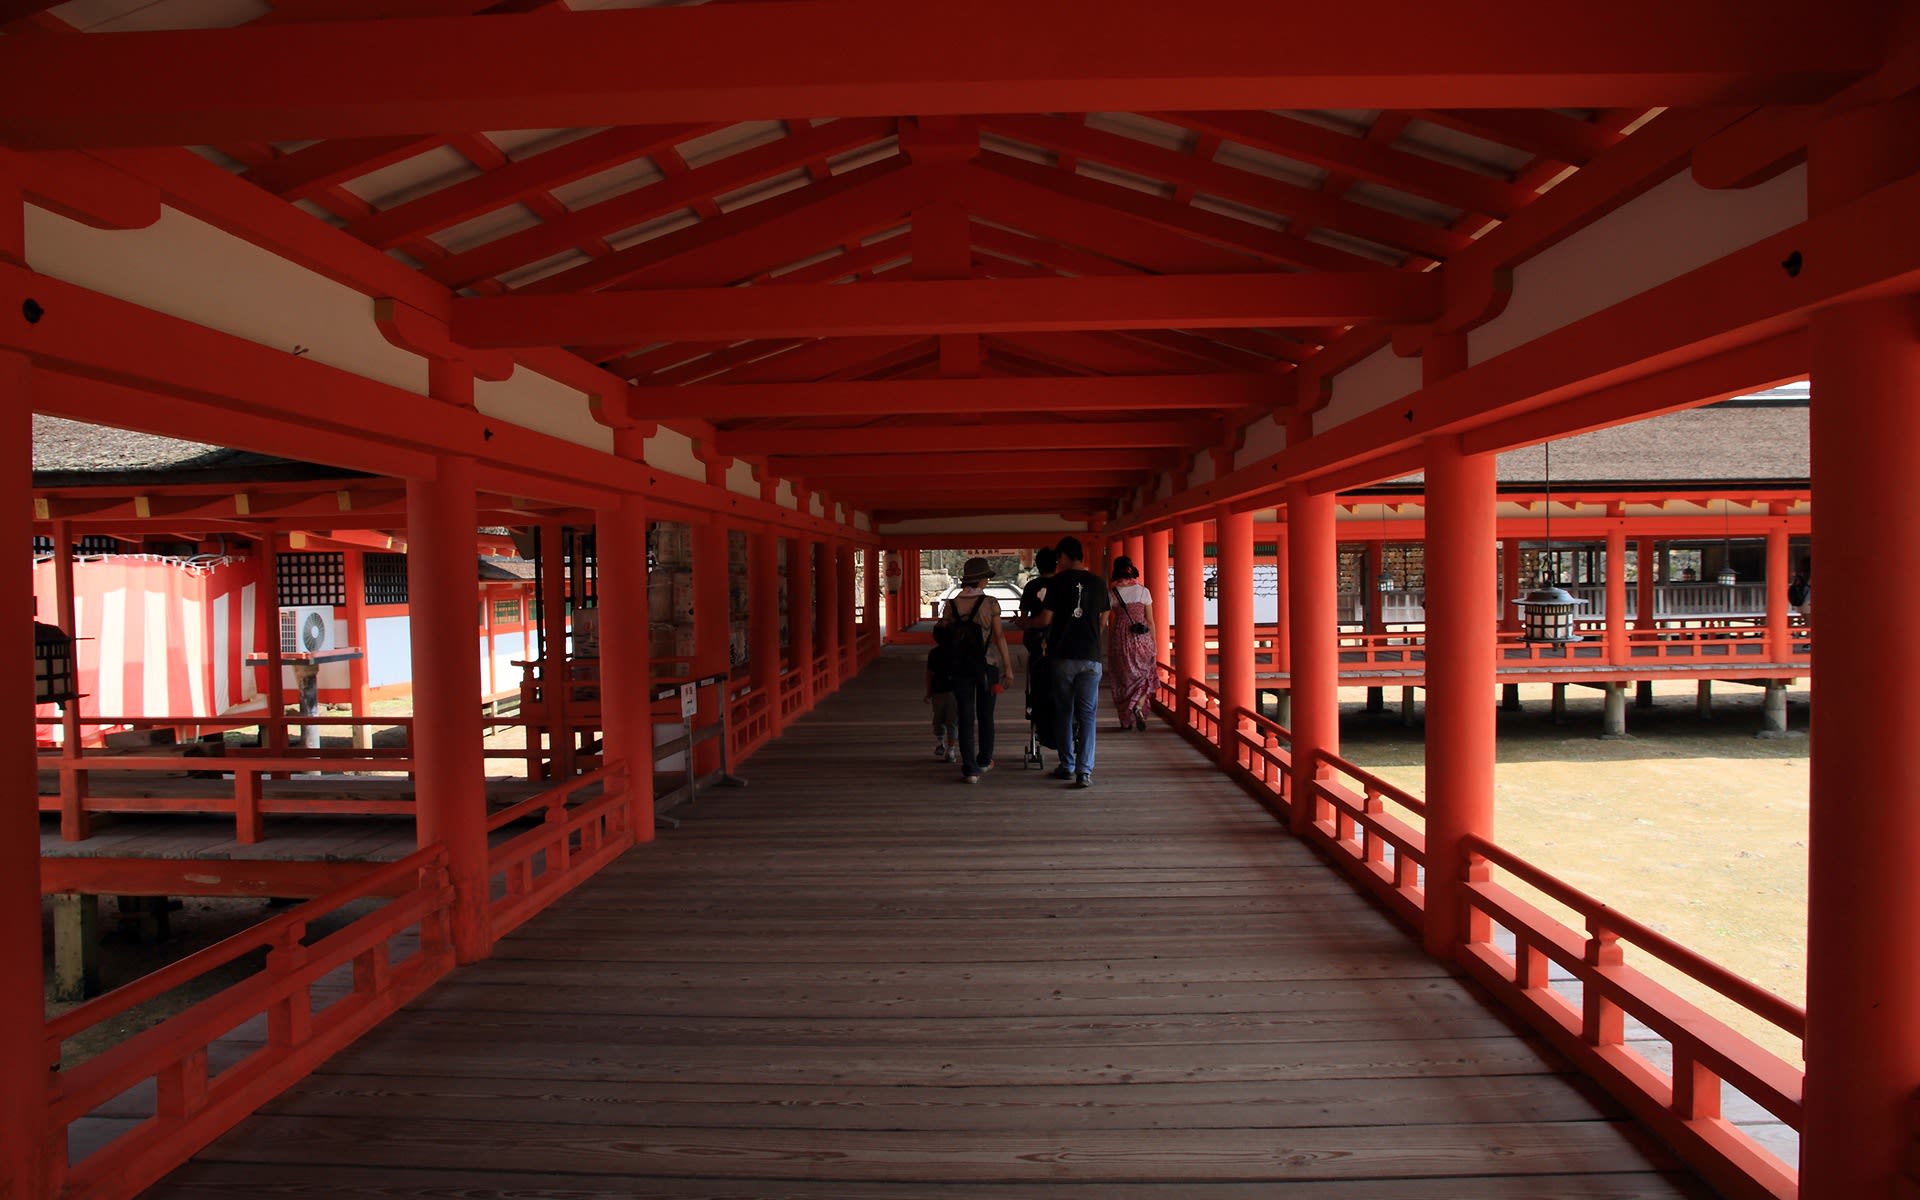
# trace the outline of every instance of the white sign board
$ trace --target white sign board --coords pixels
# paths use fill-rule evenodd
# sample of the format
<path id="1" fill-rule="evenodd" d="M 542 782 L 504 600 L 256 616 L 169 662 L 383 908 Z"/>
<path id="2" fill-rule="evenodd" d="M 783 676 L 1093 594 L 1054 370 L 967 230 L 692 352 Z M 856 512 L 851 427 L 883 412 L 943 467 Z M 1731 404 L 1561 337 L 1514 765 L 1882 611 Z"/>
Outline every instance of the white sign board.
<path id="1" fill-rule="evenodd" d="M 698 708 L 697 687 L 695 683 L 687 683 L 680 686 L 679 692 L 680 706 L 680 713 L 683 718 L 692 718 L 696 713 Z"/>

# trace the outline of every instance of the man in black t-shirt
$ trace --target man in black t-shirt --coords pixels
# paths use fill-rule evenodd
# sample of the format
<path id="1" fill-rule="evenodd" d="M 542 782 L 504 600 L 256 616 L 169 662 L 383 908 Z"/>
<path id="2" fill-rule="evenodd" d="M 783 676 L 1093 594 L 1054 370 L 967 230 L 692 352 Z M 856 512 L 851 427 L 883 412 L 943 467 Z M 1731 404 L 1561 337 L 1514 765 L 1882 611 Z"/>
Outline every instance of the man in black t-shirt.
<path id="1" fill-rule="evenodd" d="M 1035 621 L 1046 630 L 1048 667 L 1056 709 L 1055 724 L 1062 763 L 1055 775 L 1082 789 L 1091 785 L 1095 754 L 1098 696 L 1103 669 L 1104 623 L 1110 607 L 1105 581 L 1084 569 L 1084 550 L 1079 540 L 1069 535 L 1058 544 L 1059 569 L 1048 582 L 1044 601 Z"/>

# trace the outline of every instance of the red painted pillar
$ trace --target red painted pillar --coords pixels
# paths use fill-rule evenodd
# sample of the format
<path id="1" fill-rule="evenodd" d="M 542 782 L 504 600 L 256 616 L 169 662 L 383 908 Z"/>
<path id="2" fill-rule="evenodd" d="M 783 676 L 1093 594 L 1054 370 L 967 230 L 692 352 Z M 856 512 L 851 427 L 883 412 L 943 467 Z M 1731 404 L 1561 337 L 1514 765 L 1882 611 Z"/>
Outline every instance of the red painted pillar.
<path id="1" fill-rule="evenodd" d="M 1126 537 L 1121 552 L 1128 556 L 1137 568 L 1144 574 L 1146 569 L 1145 565 L 1146 543 L 1144 536 L 1136 533 Z"/>
<path id="2" fill-rule="evenodd" d="M 46 1200 L 54 1195 L 57 1163 L 64 1162 L 64 1140 L 57 1155 L 48 1118 L 51 1079 L 44 1037 L 45 1022 L 38 813 L 34 805 L 15 802 L 0 806 L 0 1195 L 28 1200 Z M 35 794 L 37 768 L 31 679 L 35 662 L 25 632 L 33 615 L 32 557 L 24 551 L 32 538 L 32 489 L 31 366 L 26 356 L 0 350 L 0 419 L 12 433 L 0 437 L 7 458 L 0 472 L 6 490 L 0 498 L 0 513 L 5 513 L 5 543 L 15 546 L 15 588 L 0 590 L 16 615 L 0 626 L 19 632 L 0 646 L 11 650 L 0 664 L 0 677 L 11 681 L 0 693 L 0 729 L 10 730 L 0 754 L 0 779 L 12 780 L 5 793 L 17 799 Z M 0 221 L 12 205 L 0 194 Z"/>
<path id="3" fill-rule="evenodd" d="M 1253 520 L 1251 512 L 1232 512 L 1223 504 L 1215 512 L 1219 569 L 1218 596 L 1219 687 L 1221 700 L 1220 758 L 1223 765 L 1233 764 L 1237 750 L 1238 711 L 1256 712 L 1253 649 Z"/>
<path id="4" fill-rule="evenodd" d="M 1629 657 L 1626 628 L 1626 538 L 1623 517 L 1613 517 L 1606 531 L 1605 542 L 1605 632 L 1606 649 L 1609 660 L 1617 664 L 1628 662 Z"/>
<path id="5" fill-rule="evenodd" d="M 861 572 L 863 605 L 866 618 L 862 633 L 867 640 L 870 656 L 877 656 L 881 634 L 880 582 L 881 578 L 881 553 L 877 546 L 869 545 L 862 552 Z"/>
<path id="6" fill-rule="evenodd" d="M 350 550 L 344 554 L 346 645 L 365 649 L 367 644 L 365 564 L 366 550 Z M 350 704 L 354 717 L 366 717 L 369 710 L 369 673 L 367 660 L 364 655 L 348 662 Z M 371 745 L 372 727 L 364 725 L 354 725 L 352 733 L 352 743 L 356 748 L 365 749 Z"/>
<path id="7" fill-rule="evenodd" d="M 859 670 L 857 630 L 855 615 L 856 577 L 853 545 L 841 542 L 835 550 L 837 604 L 835 610 L 839 631 L 841 680 L 849 679 Z"/>
<path id="8" fill-rule="evenodd" d="M 73 553 L 74 545 L 70 521 L 60 520 L 53 523 L 54 556 L 52 561 L 55 590 L 54 612 L 50 615 L 51 621 L 73 638 L 79 637 Z M 84 808 L 84 792 L 79 773 L 62 771 L 60 777 L 61 801 L 61 833 L 64 841 L 80 841 L 90 836 L 90 819 Z M 62 706 L 62 745 L 64 755 L 73 756 L 80 752 L 84 735 L 80 720 L 81 701 L 75 700 Z"/>
<path id="9" fill-rule="evenodd" d="M 764 697 L 771 735 L 777 736 L 783 727 L 778 702 L 781 667 L 779 629 L 779 536 L 769 529 L 750 534 L 749 563 L 749 631 L 750 641 L 749 662 L 753 689 Z"/>
<path id="10" fill-rule="evenodd" d="M 1520 537 L 1515 534 L 1501 539 L 1501 593 L 1499 599 L 1498 628 L 1504 632 L 1518 632 L 1522 629 L 1518 608 L 1512 603 L 1523 595 L 1520 577 L 1522 547 Z M 1429 530 L 1431 530 L 1431 517 L 1429 513 Z"/>
<path id="11" fill-rule="evenodd" d="M 1376 634 L 1383 631 L 1383 619 L 1384 597 L 1378 586 L 1385 562 L 1385 541 L 1370 541 L 1365 543 L 1363 550 L 1364 567 L 1362 581 L 1363 633 Z"/>
<path id="12" fill-rule="evenodd" d="M 1173 529 L 1175 618 L 1173 636 L 1173 667 L 1184 699 L 1186 681 L 1205 681 L 1207 676 L 1205 637 L 1204 582 L 1205 578 L 1204 527 L 1200 520 L 1194 519 L 1178 523 Z"/>
<path id="13" fill-rule="evenodd" d="M 1655 589 L 1656 559 L 1656 542 L 1650 534 L 1643 534 L 1635 540 L 1638 563 L 1636 587 L 1637 591 L 1636 614 L 1634 624 L 1635 629 L 1652 629 L 1657 627 Z"/>
<path id="14" fill-rule="evenodd" d="M 1820 592 L 1820 643 L 1813 671 L 1819 702 L 1812 708 L 1805 1117 L 1801 1147 L 1801 1195 L 1814 1199 L 1893 1196 L 1910 1187 L 1915 1087 L 1920 1071 L 1920 875 L 1912 853 L 1920 838 L 1920 756 L 1912 752 L 1912 714 L 1867 681 L 1910 678 L 1920 671 L 1920 627 L 1912 619 L 1911 598 L 1920 592 L 1920 556 L 1887 548 L 1913 546 L 1920 533 L 1911 487 L 1920 465 L 1920 298 L 1910 294 L 1816 310 L 1810 321 L 1811 386 L 1820 398 L 1810 414 L 1812 476 L 1820 489 L 1812 529 L 1823 579 L 1849 582 Z M 1858 110 L 1823 124 L 1809 150 L 1809 212 L 1814 218 L 1920 166 L 1920 93 L 1894 104 Z"/>
<path id="15" fill-rule="evenodd" d="M 612 503 L 596 510 L 597 602 L 600 642 L 600 704 L 605 764 L 625 763 L 627 773 L 629 824 L 636 841 L 650 841 L 654 837 L 650 645 L 648 614 L 647 521 L 640 496 L 612 496 Z"/>
<path id="16" fill-rule="evenodd" d="M 263 650 L 266 658 L 264 697 L 266 715 L 276 718 L 285 717 L 284 671 L 278 614 L 279 601 L 278 580 L 278 533 L 266 530 L 259 539 L 262 577 L 260 609 L 264 638 Z M 276 756 L 285 756 L 288 727 L 283 721 L 276 721 L 265 728 L 270 753 Z"/>
<path id="17" fill-rule="evenodd" d="M 819 656 L 825 660 L 829 692 L 839 690 L 843 677 L 841 655 L 839 611 L 841 600 L 836 544 L 829 539 L 813 543 L 819 548 L 816 568 L 817 605 L 816 632 Z"/>
<path id="18" fill-rule="evenodd" d="M 1494 820 L 1496 637 L 1488 612 L 1494 602 L 1496 498 L 1493 454 L 1463 454 L 1457 435 L 1427 441 L 1426 649 L 1428 700 L 1426 722 L 1427 871 L 1424 940 L 1429 953 L 1451 960 L 1467 928 L 1460 890 L 1463 839 L 1470 835 L 1492 837 Z"/>
<path id="19" fill-rule="evenodd" d="M 567 723 L 567 655 L 566 644 L 568 624 L 563 524 L 550 520 L 540 525 L 540 579 L 542 644 L 541 687 L 542 714 L 547 724 L 552 778 L 565 779 L 574 775 L 575 733 Z"/>
<path id="20" fill-rule="evenodd" d="M 1170 534 L 1166 529 L 1147 532 L 1144 539 L 1144 586 L 1149 590 L 1156 643 L 1156 656 L 1159 661 L 1170 663 L 1172 643 L 1171 637 L 1172 623 L 1169 582 Z"/>
<path id="21" fill-rule="evenodd" d="M 481 683 L 471 621 L 475 594 L 477 506 L 474 460 L 445 455 L 437 460 L 436 479 L 407 481 L 408 554 L 417 838 L 420 846 L 445 843 L 454 895 L 451 923 L 457 962 L 473 962 L 489 953 L 486 805 L 479 706 Z"/>
<path id="22" fill-rule="evenodd" d="M 698 688 L 699 705 L 695 728 L 706 729 L 726 719 L 726 700 L 730 687 L 730 659 L 731 607 L 729 589 L 729 535 L 724 521 L 716 515 L 691 527 L 695 646 L 691 677 L 701 679 L 716 675 L 722 677 L 719 685 Z M 695 770 L 703 776 L 720 768 L 718 743 L 706 742 L 694 751 Z M 725 468 L 709 466 L 709 483 L 716 487 L 724 482 Z M 603 631 L 607 617 L 602 613 Z"/>
<path id="23" fill-rule="evenodd" d="M 1276 631 L 1274 647 L 1275 670 L 1284 675 L 1290 670 L 1291 654 L 1290 636 L 1291 624 L 1291 586 L 1289 552 L 1290 543 L 1289 524 L 1283 519 L 1275 525 L 1276 615 Z"/>
<path id="24" fill-rule="evenodd" d="M 1792 643 L 1790 626 L 1791 605 L 1787 595 L 1792 576 L 1789 551 L 1789 540 L 1784 505 L 1775 505 L 1770 515 L 1773 519 L 1766 532 L 1765 611 L 1769 658 L 1776 662 L 1788 661 L 1792 656 Z"/>
<path id="25" fill-rule="evenodd" d="M 803 535 L 794 537 L 789 544 L 788 579 L 789 649 L 792 670 L 800 674 L 799 693 L 803 712 L 811 709 L 818 699 L 813 692 L 814 668 L 814 540 Z"/>
<path id="26" fill-rule="evenodd" d="M 1338 664 L 1337 660 L 1338 584 L 1334 493 L 1309 491 L 1305 485 L 1295 483 L 1287 492 L 1287 518 L 1289 530 L 1290 611 L 1293 799 L 1289 825 L 1296 834 L 1306 831 L 1317 809 L 1310 793 L 1315 774 L 1314 751 L 1339 752 Z"/>

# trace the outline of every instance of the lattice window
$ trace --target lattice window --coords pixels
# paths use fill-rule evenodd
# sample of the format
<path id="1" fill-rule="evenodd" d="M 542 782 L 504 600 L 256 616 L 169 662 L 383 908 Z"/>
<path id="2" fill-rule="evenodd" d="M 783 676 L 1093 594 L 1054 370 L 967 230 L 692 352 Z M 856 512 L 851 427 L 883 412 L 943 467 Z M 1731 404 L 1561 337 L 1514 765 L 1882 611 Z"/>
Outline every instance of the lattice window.
<path id="1" fill-rule="evenodd" d="M 493 619 L 495 625 L 515 625 L 520 624 L 521 602 L 518 598 L 495 600 Z"/>
<path id="2" fill-rule="evenodd" d="M 345 604 L 345 557 L 343 552 L 301 552 L 281 555 L 278 560 L 278 604 L 282 606 L 336 606 Z"/>
<path id="3" fill-rule="evenodd" d="M 405 554 L 385 553 L 366 553 L 363 559 L 364 589 L 364 603 L 369 606 L 407 604 L 409 599 L 407 561 Z"/>
<path id="4" fill-rule="evenodd" d="M 54 551 L 54 542 L 50 536 L 36 535 L 33 538 L 33 555 L 38 556 L 51 555 Z"/>
<path id="5" fill-rule="evenodd" d="M 79 539 L 76 548 L 77 553 L 83 555 L 95 555 L 118 554 L 122 549 L 120 540 L 112 536 L 100 535 L 86 535 Z"/>

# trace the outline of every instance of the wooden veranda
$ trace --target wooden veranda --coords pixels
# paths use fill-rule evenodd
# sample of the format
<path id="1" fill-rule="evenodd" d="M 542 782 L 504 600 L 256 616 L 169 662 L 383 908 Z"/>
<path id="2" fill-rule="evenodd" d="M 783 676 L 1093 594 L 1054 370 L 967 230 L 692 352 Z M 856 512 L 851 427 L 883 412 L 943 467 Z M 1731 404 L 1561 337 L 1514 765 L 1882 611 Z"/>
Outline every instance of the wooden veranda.
<path id="1" fill-rule="evenodd" d="M 381 1194 L 391 1200 L 448 1195 L 911 1197 L 1009 1196 L 1192 1197 L 1325 1197 L 1681 1197 L 1710 1195 L 1610 1099 L 1341 879 L 1211 762 L 1158 723 L 1146 734 L 1102 731 L 1095 789 L 1075 791 L 1020 765 L 1018 708 L 1002 715 L 1000 765 L 974 788 L 928 756 L 915 651 L 892 650 L 753 759 L 751 786 L 709 794 L 650 853 L 626 856 L 500 944 L 492 959 L 462 968 L 147 1193 L 157 1200 Z"/>

